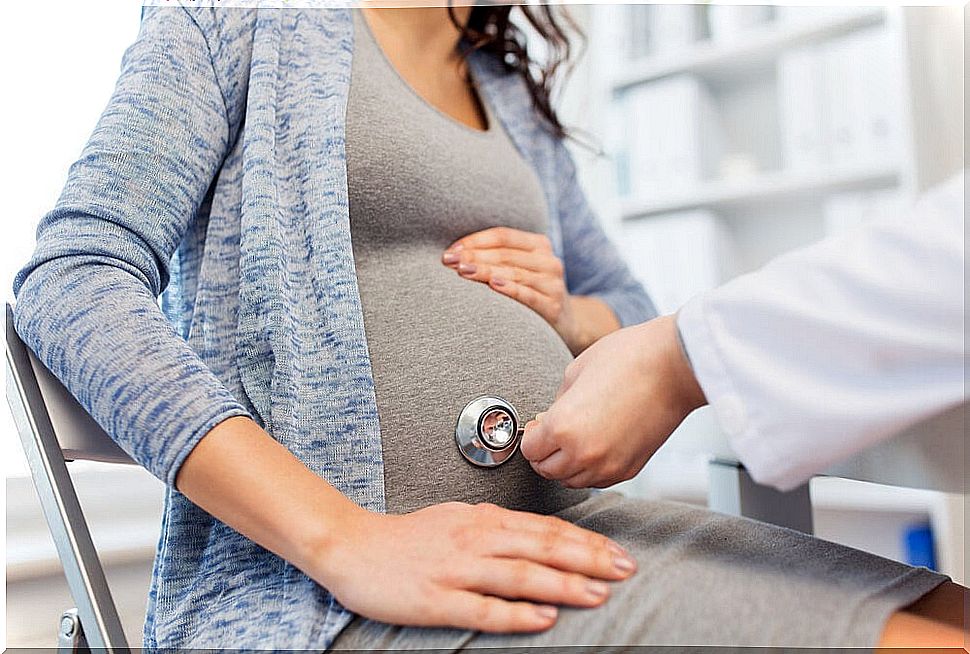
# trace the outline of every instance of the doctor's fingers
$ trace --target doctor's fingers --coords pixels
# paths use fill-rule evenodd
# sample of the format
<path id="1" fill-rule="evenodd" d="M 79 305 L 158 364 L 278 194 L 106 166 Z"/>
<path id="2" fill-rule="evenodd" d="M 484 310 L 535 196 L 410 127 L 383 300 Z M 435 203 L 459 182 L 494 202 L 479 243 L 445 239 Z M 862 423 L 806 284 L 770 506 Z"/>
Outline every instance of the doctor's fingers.
<path id="1" fill-rule="evenodd" d="M 534 420 L 526 423 L 520 446 L 520 452 L 529 462 L 537 462 L 541 461 L 560 449 L 560 445 L 555 441 L 547 427 L 542 423 Z"/>
<path id="2" fill-rule="evenodd" d="M 560 449 L 540 461 L 531 462 L 532 468 L 541 476 L 547 479 L 554 480 L 564 480 L 569 478 L 582 472 L 582 468 L 576 463 L 574 458 L 565 451 Z"/>
<path id="3" fill-rule="evenodd" d="M 562 479 L 561 483 L 568 488 L 606 488 L 633 478 L 639 472 L 639 468 L 612 466 L 589 469 L 582 469 L 572 475 Z"/>
<path id="4" fill-rule="evenodd" d="M 599 605 L 607 599 L 610 593 L 610 587 L 606 582 L 577 573 L 565 572 L 537 563 L 521 559 L 492 558 L 480 561 L 474 566 L 465 567 L 461 574 L 465 577 L 463 581 L 469 590 L 510 599 L 524 600 L 552 604 L 562 604 L 580 607 L 591 607 Z"/>
<path id="5" fill-rule="evenodd" d="M 596 474 L 588 470 L 582 470 L 563 479 L 561 484 L 568 488 L 579 488 L 604 487 L 613 484 L 600 484 L 596 483 L 598 480 Z"/>
<path id="6" fill-rule="evenodd" d="M 563 380 L 558 388 L 553 405 L 550 409 L 560 407 L 560 401 L 564 394 L 572 387 L 582 374 L 588 359 L 584 359 L 582 352 L 578 357 L 572 360 L 567 366 L 564 372 Z"/>

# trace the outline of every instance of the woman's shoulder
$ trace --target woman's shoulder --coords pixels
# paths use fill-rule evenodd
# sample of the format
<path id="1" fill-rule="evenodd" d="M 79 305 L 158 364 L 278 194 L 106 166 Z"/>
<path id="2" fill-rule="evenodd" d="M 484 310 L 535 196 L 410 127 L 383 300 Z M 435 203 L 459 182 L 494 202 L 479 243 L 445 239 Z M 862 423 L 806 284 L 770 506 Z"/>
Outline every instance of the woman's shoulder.
<path id="1" fill-rule="evenodd" d="M 168 4 L 161 6 L 145 6 L 142 16 L 142 38 L 154 38 L 170 44 L 170 47 L 180 47 L 180 41 L 191 41 L 192 45 L 183 43 L 181 47 L 205 47 L 204 56 L 209 59 L 231 125 L 238 124 L 244 112 L 259 10 L 251 8 L 205 6 L 201 3 L 184 2 L 179 4 Z M 196 32 L 190 35 L 185 30 Z"/>
<path id="2" fill-rule="evenodd" d="M 144 6 L 142 16 L 143 25 L 154 25 L 156 29 L 174 28 L 179 25 L 191 24 L 201 32 L 210 48 L 220 49 L 227 46 L 247 48 L 251 48 L 259 10 L 252 8 L 220 7 L 197 5 L 190 3 Z"/>

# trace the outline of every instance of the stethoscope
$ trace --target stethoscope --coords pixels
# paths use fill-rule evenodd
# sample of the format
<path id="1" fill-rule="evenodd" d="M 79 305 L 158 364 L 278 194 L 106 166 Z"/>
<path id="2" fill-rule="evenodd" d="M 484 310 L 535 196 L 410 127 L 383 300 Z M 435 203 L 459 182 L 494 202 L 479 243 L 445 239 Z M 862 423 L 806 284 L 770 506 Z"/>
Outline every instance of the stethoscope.
<path id="1" fill-rule="evenodd" d="M 519 445 L 524 429 L 519 426 L 519 419 L 515 408 L 506 400 L 493 396 L 481 396 L 468 403 L 460 413 L 456 424 L 455 435 L 458 448 L 464 458 L 474 465 L 482 467 L 493 467 L 498 466 L 510 459 Z"/>

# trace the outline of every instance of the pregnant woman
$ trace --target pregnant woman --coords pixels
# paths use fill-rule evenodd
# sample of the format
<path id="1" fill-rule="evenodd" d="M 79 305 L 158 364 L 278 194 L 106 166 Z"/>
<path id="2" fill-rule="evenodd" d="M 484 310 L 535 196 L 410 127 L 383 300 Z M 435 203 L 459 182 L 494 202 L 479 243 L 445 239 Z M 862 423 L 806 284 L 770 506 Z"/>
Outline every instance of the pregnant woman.
<path id="1" fill-rule="evenodd" d="M 548 92 L 568 43 L 553 9 L 517 8 L 544 41 L 551 59 L 538 69 L 509 20 L 510 6 L 456 9 L 266 9 L 146 8 L 139 38 L 126 54 L 117 88 L 55 207 L 41 222 L 36 253 L 15 280 L 17 331 L 131 456 L 168 483 L 164 523 L 150 591 L 145 646 L 182 648 L 351 649 L 567 644 L 874 645 L 891 615 L 922 597 L 934 597 L 946 578 L 780 529 L 683 506 L 565 488 L 536 476 L 519 455 L 491 470 L 466 463 L 453 442 L 455 419 L 466 402 L 484 393 L 505 396 L 527 418 L 551 403 L 570 357 L 610 330 L 654 316 L 652 306 L 595 223 L 580 190 Z"/>

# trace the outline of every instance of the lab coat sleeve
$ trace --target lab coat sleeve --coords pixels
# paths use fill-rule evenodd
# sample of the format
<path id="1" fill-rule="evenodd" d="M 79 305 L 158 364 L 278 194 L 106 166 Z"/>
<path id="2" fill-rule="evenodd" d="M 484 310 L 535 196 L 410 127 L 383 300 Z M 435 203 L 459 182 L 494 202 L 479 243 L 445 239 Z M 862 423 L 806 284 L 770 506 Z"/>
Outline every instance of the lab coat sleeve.
<path id="1" fill-rule="evenodd" d="M 882 218 L 840 236 L 780 257 L 759 270 L 691 300 L 678 312 L 678 325 L 691 365 L 733 448 L 756 481 L 787 491 L 833 464 L 965 400 L 964 287 L 964 171 L 927 193 L 906 216 Z"/>

